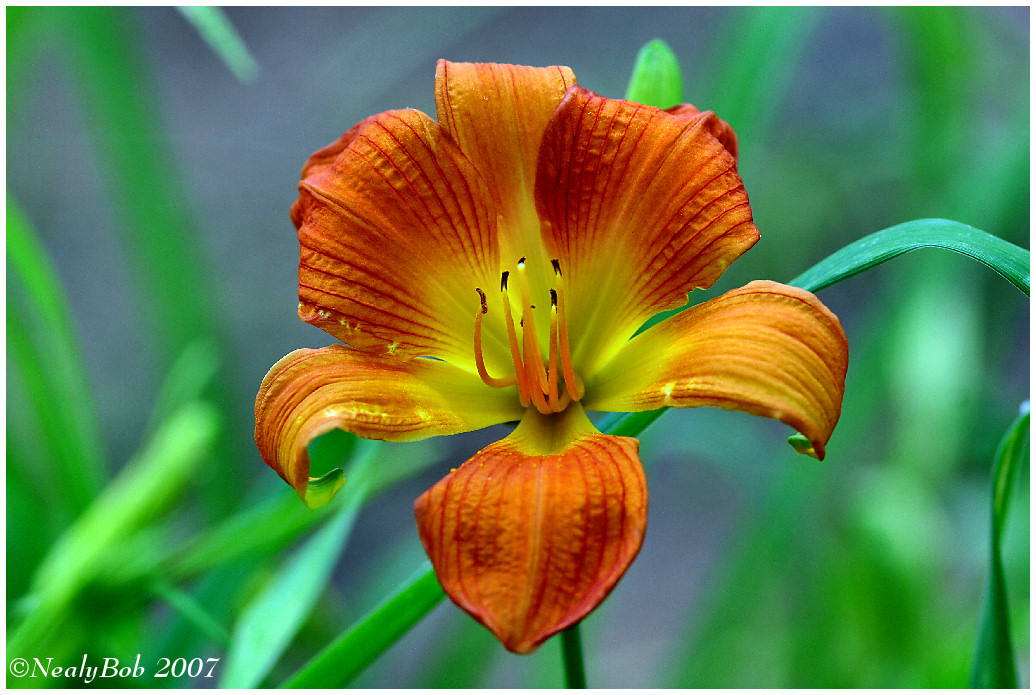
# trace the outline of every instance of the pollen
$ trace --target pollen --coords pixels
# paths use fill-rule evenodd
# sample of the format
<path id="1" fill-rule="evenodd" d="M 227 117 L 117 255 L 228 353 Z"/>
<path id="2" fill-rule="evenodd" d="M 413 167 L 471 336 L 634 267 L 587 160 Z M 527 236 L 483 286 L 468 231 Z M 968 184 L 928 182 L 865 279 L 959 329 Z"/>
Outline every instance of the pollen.
<path id="1" fill-rule="evenodd" d="M 490 386 L 500 388 L 516 385 L 520 402 L 525 407 L 533 406 L 543 414 L 561 412 L 573 401 L 580 400 L 585 390 L 573 367 L 565 312 L 564 293 L 560 263 L 556 258 L 551 261 L 555 281 L 542 298 L 551 300 L 546 362 L 541 350 L 535 313 L 536 305 L 526 265 L 526 258 L 522 257 L 516 264 L 513 276 L 510 271 L 502 271 L 500 286 L 502 316 L 506 330 L 513 372 L 505 377 L 493 377 L 487 372 L 483 350 L 483 322 L 495 318 L 490 310 L 486 295 L 481 288 L 475 288 L 479 299 L 479 307 L 475 314 L 474 351 L 476 368 L 483 382 Z M 512 280 L 516 282 L 520 301 L 517 328 L 510 293 Z"/>

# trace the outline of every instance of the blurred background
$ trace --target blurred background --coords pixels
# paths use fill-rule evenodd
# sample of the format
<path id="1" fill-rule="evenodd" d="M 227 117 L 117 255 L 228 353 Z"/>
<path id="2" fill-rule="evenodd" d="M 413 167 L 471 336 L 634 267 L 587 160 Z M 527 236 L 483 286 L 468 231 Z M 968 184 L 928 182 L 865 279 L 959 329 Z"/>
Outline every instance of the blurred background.
<path id="1" fill-rule="evenodd" d="M 250 53 L 227 66 L 182 12 L 167 8 L 7 8 L 7 620 L 9 657 L 51 654 L 77 664 L 81 656 L 221 658 L 213 677 L 125 680 L 143 687 L 276 685 L 412 573 L 424 561 L 411 512 L 413 499 L 504 428 L 420 444 L 372 447 L 332 437 L 328 466 L 351 450 L 381 476 L 354 516 L 308 511 L 258 456 L 252 438 L 254 397 L 265 371 L 287 352 L 333 341 L 296 318 L 298 244 L 288 215 L 305 158 L 369 114 L 411 106 L 432 114 L 435 59 L 569 65 L 583 85 L 610 98 L 623 96 L 638 48 L 654 37 L 668 42 L 682 63 L 685 100 L 715 111 L 739 133 L 739 166 L 763 239 L 696 302 L 758 278 L 789 280 L 849 242 L 898 223 L 931 216 L 961 221 L 1029 248 L 1029 8 L 234 8 L 224 11 Z M 851 358 L 843 414 L 822 463 L 793 454 L 783 425 L 742 414 L 711 410 L 671 411 L 641 437 L 651 499 L 648 534 L 641 554 L 609 599 L 583 623 L 589 684 L 600 687 L 962 687 L 966 684 L 988 569 L 990 467 L 998 441 L 1030 395 L 1029 299 L 985 267 L 947 251 L 919 250 L 818 293 L 847 329 Z M 446 600 L 352 683 L 367 687 L 560 686 L 560 648 L 552 640 L 530 657 L 514 656 Z M 1029 480 L 1026 466 L 1003 546 L 1020 678 L 1029 683 Z M 16 685 L 80 687 L 81 680 L 36 680 Z M 330 518 L 340 525 L 314 542 L 309 532 Z M 257 625 L 287 624 L 275 638 Z"/>

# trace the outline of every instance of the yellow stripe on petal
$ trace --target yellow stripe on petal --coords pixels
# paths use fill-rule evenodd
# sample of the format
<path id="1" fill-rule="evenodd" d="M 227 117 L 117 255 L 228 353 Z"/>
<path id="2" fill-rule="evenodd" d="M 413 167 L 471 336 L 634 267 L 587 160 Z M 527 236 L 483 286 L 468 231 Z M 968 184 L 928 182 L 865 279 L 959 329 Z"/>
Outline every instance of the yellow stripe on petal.
<path id="1" fill-rule="evenodd" d="M 500 244 L 502 260 L 507 267 L 526 256 L 534 268 L 547 268 L 548 258 L 543 255 L 540 228 L 533 197 L 537 159 L 544 130 L 567 89 L 577 82 L 570 68 L 559 66 L 541 68 L 501 64 L 453 63 L 441 59 L 436 67 L 435 95 L 438 120 L 460 146 L 464 153 L 488 182 L 500 220 Z"/>
<path id="2" fill-rule="evenodd" d="M 811 292 L 769 281 L 756 281 L 671 317 L 632 339 L 588 384 L 584 404 L 587 409 L 630 412 L 656 409 L 665 406 L 681 407 L 714 406 L 772 418 L 792 426 L 810 440 L 813 449 L 800 449 L 821 459 L 840 413 L 848 360 L 848 342 L 837 318 Z"/>
<path id="3" fill-rule="evenodd" d="M 367 351 L 400 356 L 429 355 L 465 364 L 471 361 L 473 318 L 479 306 L 475 288 L 492 286 L 499 281 L 495 211 L 486 183 L 445 131 L 427 115 L 415 110 L 389 111 L 366 119 L 332 144 L 314 154 L 303 171 L 299 197 L 292 209 L 292 219 L 298 230 L 300 246 L 299 281 L 299 316 L 353 347 Z"/>
<path id="4" fill-rule="evenodd" d="M 415 513 L 421 538 L 443 588 L 453 601 L 492 631 L 508 650 L 518 653 L 530 653 L 549 637 L 581 620 L 604 600 L 640 550 L 646 525 L 647 505 L 646 483 L 635 439 L 601 434 L 594 429 L 578 404 L 560 415 L 544 416 L 531 409 L 514 434 L 487 447 L 416 500 Z"/>
<path id="5" fill-rule="evenodd" d="M 729 264 L 759 240 L 748 201 L 724 127 L 710 111 L 688 116 L 687 109 L 674 114 L 630 101 L 607 99 L 578 86 L 569 90 L 546 129 L 537 170 L 536 197 L 548 248 L 564 270 L 568 291 L 568 316 L 574 362 L 592 370 L 599 356 L 626 341 L 650 315 L 685 304 L 688 291 L 711 286 Z"/>
<path id="6" fill-rule="evenodd" d="M 380 357 L 337 345 L 321 349 L 303 349 L 290 353 L 273 366 L 263 381 L 255 403 L 255 438 L 262 459 L 306 500 L 310 466 L 306 446 L 316 437 L 333 429 L 342 429 L 370 439 L 408 441 L 475 430 L 519 418 L 523 412 L 514 389 L 494 389 L 484 385 L 477 375 L 438 361 L 426 359 L 401 360 L 391 357 Z"/>

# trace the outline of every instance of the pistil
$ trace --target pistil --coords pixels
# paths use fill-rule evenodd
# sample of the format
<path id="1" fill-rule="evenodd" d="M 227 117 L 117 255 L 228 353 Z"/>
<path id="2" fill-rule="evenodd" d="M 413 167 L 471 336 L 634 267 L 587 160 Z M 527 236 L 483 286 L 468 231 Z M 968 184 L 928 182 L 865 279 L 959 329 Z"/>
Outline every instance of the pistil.
<path id="1" fill-rule="evenodd" d="M 517 263 L 517 272 L 522 303 L 523 353 L 529 382 L 532 401 L 540 412 L 552 412 L 548 408 L 544 394 L 548 391 L 547 376 L 540 351 L 534 316 L 533 312 L 535 308 L 531 300 L 531 293 L 525 271 L 525 257 Z"/>
<path id="2" fill-rule="evenodd" d="M 520 404 L 524 407 L 528 407 L 531 401 L 530 394 L 530 385 L 527 379 L 526 370 L 523 363 L 511 310 L 511 306 L 507 291 L 508 271 L 503 271 L 501 279 L 501 293 L 503 309 L 508 336 L 510 349 L 519 391 Z"/>

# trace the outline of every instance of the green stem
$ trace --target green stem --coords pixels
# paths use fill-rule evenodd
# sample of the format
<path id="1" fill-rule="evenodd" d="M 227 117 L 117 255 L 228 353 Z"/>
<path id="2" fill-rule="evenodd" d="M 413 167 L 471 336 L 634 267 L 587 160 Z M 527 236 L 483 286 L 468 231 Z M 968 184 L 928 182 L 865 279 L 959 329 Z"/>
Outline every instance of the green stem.
<path id="1" fill-rule="evenodd" d="M 587 685 L 584 665 L 579 627 L 580 623 L 577 623 L 561 633 L 563 657 L 565 672 L 565 683 L 567 689 L 586 689 Z"/>

